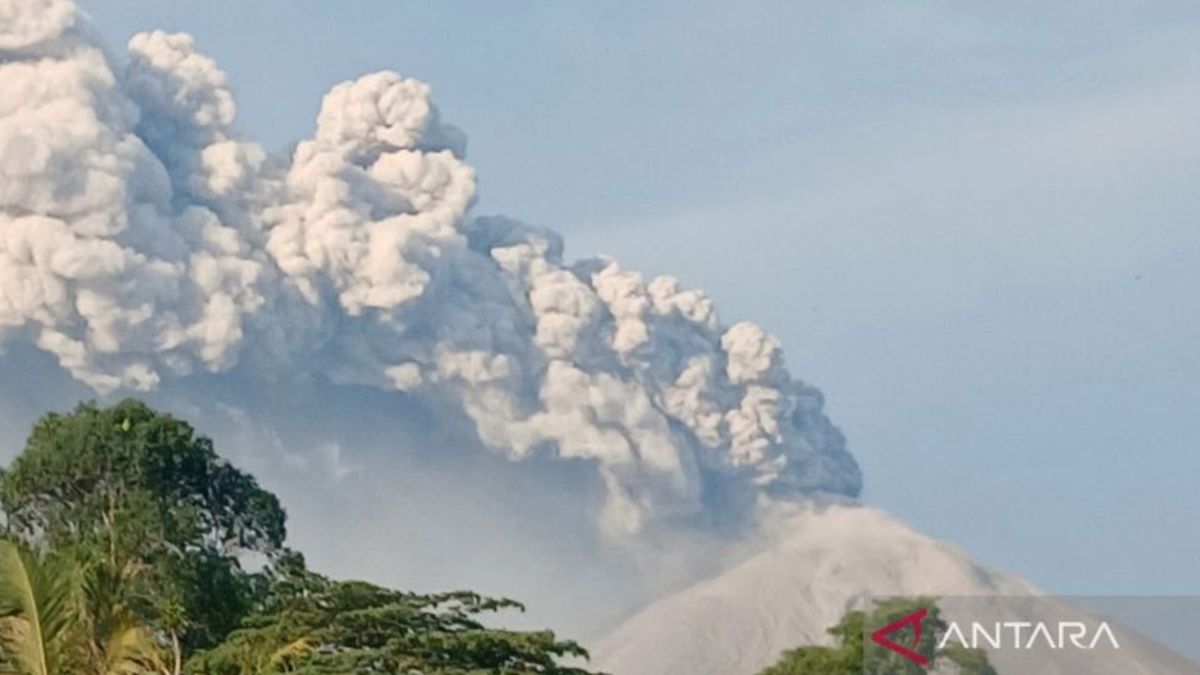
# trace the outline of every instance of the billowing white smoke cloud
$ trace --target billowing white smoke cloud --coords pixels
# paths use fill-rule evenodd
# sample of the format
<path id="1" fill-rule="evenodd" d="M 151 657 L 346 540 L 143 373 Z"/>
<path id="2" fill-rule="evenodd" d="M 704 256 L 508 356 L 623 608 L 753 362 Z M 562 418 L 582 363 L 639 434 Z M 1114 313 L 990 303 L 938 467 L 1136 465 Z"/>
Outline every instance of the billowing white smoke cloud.
<path id="1" fill-rule="evenodd" d="M 410 392 L 436 407 L 464 412 L 485 444 L 516 461 L 534 456 L 587 460 L 595 465 L 609 492 L 603 524 L 612 533 L 633 533 L 658 521 L 703 519 L 717 510 L 751 512 L 763 500 L 823 491 L 856 495 L 862 478 L 839 433 L 823 415 L 821 393 L 787 374 L 778 343 L 752 323 L 724 326 L 707 297 L 662 277 L 648 282 L 609 259 L 565 263 L 558 235 L 505 218 L 472 216 L 475 184 L 462 133 L 441 121 L 425 84 L 384 71 L 336 86 L 324 99 L 314 137 L 299 143 L 290 157 L 273 158 L 234 133 L 235 104 L 222 72 L 184 35 L 145 32 L 130 40 L 128 62 L 120 70 L 108 61 L 73 6 L 61 0 L 0 0 L 0 342 L 23 339 L 50 353 L 77 379 L 102 392 L 153 389 L 167 379 L 237 370 L 270 380 L 303 377 Z"/>

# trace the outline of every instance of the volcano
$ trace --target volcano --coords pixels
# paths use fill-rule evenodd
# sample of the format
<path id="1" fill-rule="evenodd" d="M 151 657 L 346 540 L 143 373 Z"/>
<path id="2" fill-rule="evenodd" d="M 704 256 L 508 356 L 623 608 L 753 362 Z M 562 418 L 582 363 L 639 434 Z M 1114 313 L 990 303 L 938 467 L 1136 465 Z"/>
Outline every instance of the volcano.
<path id="1" fill-rule="evenodd" d="M 654 602 L 632 616 L 592 648 L 598 669 L 620 675 L 753 675 L 777 660 L 783 651 L 802 645 L 831 644 L 827 630 L 846 613 L 879 596 L 941 596 L 955 599 L 1046 598 L 1033 584 L 975 562 L 964 550 L 923 534 L 888 514 L 866 506 L 842 504 L 805 510 L 784 519 L 775 543 L 725 572 Z M 1046 659 L 1041 651 L 1030 671 L 1029 656 L 1006 650 L 992 651 L 991 660 L 1000 674 L 1197 675 L 1200 669 L 1142 636 L 1125 633 L 1118 653 L 1057 653 Z M 1065 611 L 1076 617 L 1081 613 L 1052 599 L 1038 600 L 1024 620 L 1045 618 Z M 943 616 L 956 621 L 955 603 L 943 604 Z M 1001 604 L 993 611 L 1007 619 L 1018 619 Z"/>

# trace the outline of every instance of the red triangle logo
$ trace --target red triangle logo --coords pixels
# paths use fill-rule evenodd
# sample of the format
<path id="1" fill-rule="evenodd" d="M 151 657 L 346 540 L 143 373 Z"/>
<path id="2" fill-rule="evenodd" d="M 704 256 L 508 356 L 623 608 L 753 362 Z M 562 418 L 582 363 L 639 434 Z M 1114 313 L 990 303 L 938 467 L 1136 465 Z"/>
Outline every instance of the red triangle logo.
<path id="1" fill-rule="evenodd" d="M 922 623 L 928 614 L 928 610 L 923 608 L 906 616 L 871 633 L 871 640 L 877 644 L 923 667 L 929 664 L 929 659 L 915 651 L 920 642 L 922 631 Z M 898 644 L 887 637 L 910 626 L 913 630 L 913 640 L 911 645 L 907 646 Z"/>

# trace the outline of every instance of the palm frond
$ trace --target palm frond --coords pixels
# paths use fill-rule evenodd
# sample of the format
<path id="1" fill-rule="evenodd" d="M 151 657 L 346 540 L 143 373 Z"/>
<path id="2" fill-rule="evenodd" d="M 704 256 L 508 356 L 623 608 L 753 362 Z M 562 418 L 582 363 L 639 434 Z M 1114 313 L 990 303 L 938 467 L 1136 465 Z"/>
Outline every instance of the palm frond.
<path id="1" fill-rule="evenodd" d="M 315 642 L 310 638 L 304 637 L 280 648 L 271 654 L 268 660 L 268 665 L 272 671 L 278 672 L 279 668 L 292 663 L 299 658 L 312 652 L 315 648 Z"/>
<path id="2" fill-rule="evenodd" d="M 76 646 L 72 642 L 79 616 L 76 595 L 75 576 L 64 561 L 36 553 L 10 541 L 0 541 L 0 614 L 5 625 L 0 631 L 0 644 L 7 666 L 27 675 L 66 675 L 64 666 Z"/>
<path id="3" fill-rule="evenodd" d="M 90 667 L 92 671 L 106 675 L 141 675 L 148 672 L 167 672 L 162 646 L 153 633 L 141 624 L 127 602 L 128 584 L 133 575 L 131 567 L 118 568 L 106 562 L 99 562 L 88 566 L 83 572 L 81 587 L 82 614 L 87 622 L 87 638 L 90 648 Z"/>
<path id="4" fill-rule="evenodd" d="M 169 672 L 159 644 L 150 632 L 140 626 L 131 623 L 112 632 L 105 643 L 103 671 L 104 675 L 142 675 L 153 672 Z"/>

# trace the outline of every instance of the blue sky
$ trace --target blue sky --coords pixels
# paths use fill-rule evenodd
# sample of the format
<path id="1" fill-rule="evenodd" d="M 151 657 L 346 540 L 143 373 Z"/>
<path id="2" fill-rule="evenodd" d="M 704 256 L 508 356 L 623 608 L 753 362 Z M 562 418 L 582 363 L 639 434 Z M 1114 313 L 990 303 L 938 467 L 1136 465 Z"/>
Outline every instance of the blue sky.
<path id="1" fill-rule="evenodd" d="M 712 293 L 726 321 L 753 319 L 783 339 L 793 372 L 821 387 L 866 474 L 866 499 L 966 548 L 985 561 L 1066 594 L 1198 593 L 1200 562 L 1200 209 L 1200 8 L 1191 3 L 753 3 L 438 3 L 84 0 L 105 38 L 118 47 L 136 30 L 156 27 L 191 32 L 228 73 L 238 94 L 242 129 L 276 149 L 310 133 L 320 97 L 334 83 L 376 69 L 389 68 L 430 81 L 445 118 L 465 129 L 481 186 L 480 212 L 501 212 L 565 232 L 571 256 L 606 252 L 647 273 L 668 273 Z"/>

